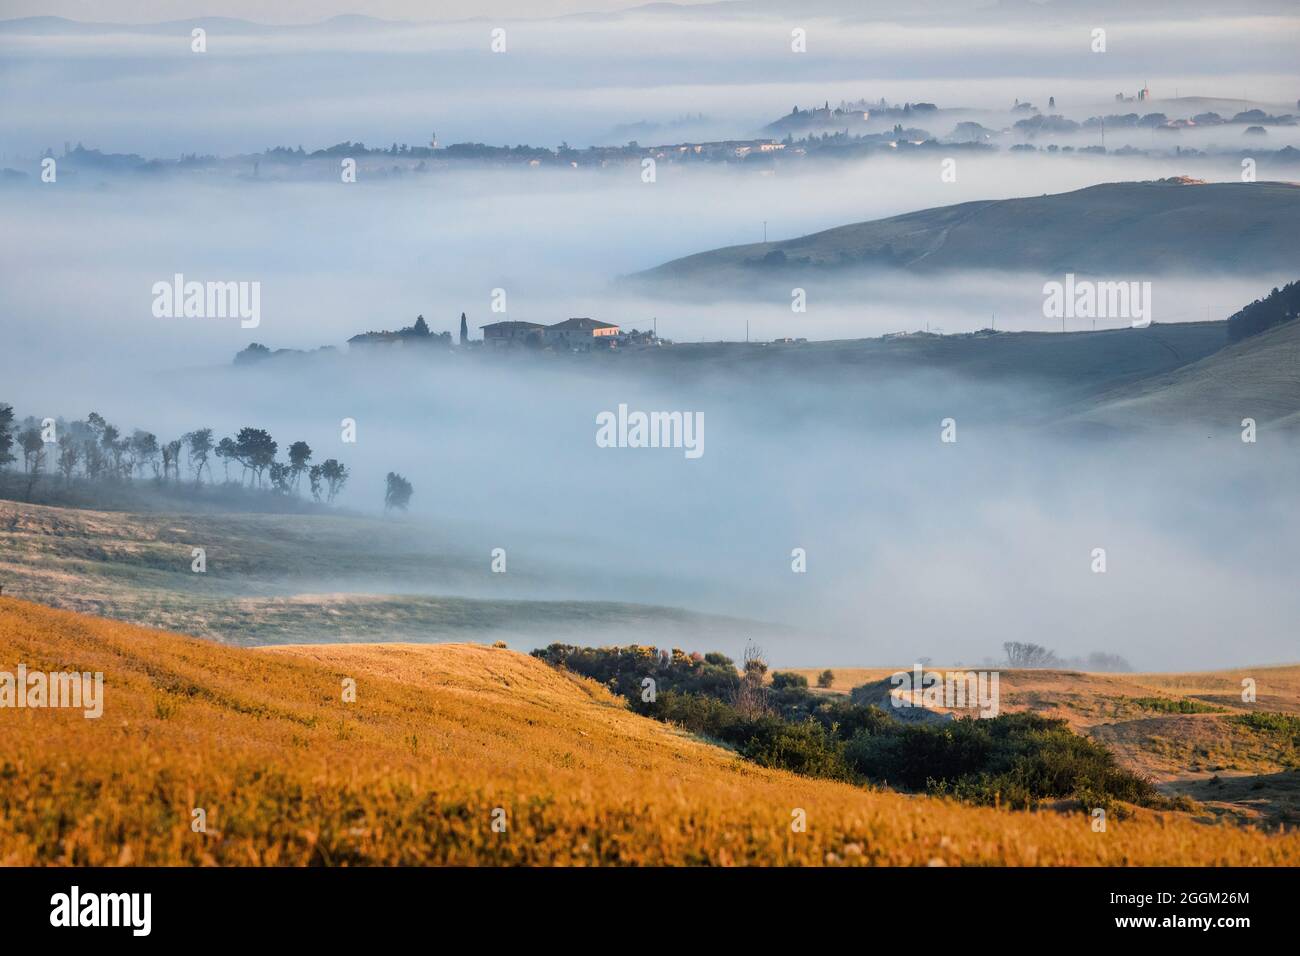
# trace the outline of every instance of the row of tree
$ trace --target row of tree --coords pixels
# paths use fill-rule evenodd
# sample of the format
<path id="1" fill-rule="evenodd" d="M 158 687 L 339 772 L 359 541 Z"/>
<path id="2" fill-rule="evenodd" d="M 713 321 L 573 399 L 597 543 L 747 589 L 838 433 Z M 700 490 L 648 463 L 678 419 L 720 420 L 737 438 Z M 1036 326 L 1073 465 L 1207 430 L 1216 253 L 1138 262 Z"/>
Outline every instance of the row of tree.
<path id="1" fill-rule="evenodd" d="M 1055 651 L 1034 642 L 1004 642 L 1003 647 L 1007 666 L 1012 668 L 1075 669 L 1097 672 L 1130 672 L 1133 668 L 1121 655 L 1103 652 L 1092 652 L 1085 657 L 1063 658 L 1058 656 Z"/>
<path id="2" fill-rule="evenodd" d="M 279 445 L 265 429 L 242 427 L 235 436 L 214 441 L 213 428 L 200 428 L 163 443 L 153 433 L 136 428 L 129 436 L 95 412 L 77 421 L 28 418 L 16 424 L 12 407 L 0 402 L 0 471 L 19 459 L 15 452 L 20 452 L 29 495 L 41 475 L 53 472 L 69 483 L 77 476 L 92 481 L 144 479 L 180 482 L 183 464 L 194 483 L 213 482 L 213 459 L 221 463 L 225 483 L 231 483 L 231 466 L 240 467 L 238 484 L 259 488 L 269 487 L 282 494 L 299 494 L 305 476 L 312 499 L 332 504 L 351 476 L 346 466 L 332 458 L 313 465 L 313 451 L 304 440 L 289 444 L 286 460 L 278 460 Z M 410 483 L 394 488 L 393 478 L 406 481 L 390 473 L 386 507 L 404 507 L 410 496 Z"/>
<path id="3" fill-rule="evenodd" d="M 1267 297 L 1250 303 L 1227 320 L 1230 340 L 1234 342 L 1265 331 L 1280 323 L 1292 321 L 1300 315 L 1300 281 L 1288 284 L 1280 289 L 1274 288 Z"/>

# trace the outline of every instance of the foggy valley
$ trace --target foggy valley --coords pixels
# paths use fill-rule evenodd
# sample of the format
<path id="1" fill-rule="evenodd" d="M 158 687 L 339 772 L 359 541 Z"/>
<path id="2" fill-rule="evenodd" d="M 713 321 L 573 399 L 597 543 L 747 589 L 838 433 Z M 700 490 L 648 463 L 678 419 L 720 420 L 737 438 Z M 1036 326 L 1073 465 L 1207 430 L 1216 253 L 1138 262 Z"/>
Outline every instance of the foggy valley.
<path id="1" fill-rule="evenodd" d="M 1298 644 L 1300 535 L 1300 90 L 1294 70 L 1300 19 L 1286 2 L 1140 6 L 1108 2 L 782 3 L 377 2 L 260 4 L 11 2 L 0 29 L 0 709 L 18 660 L 107 672 L 107 726 L 158 761 L 121 766 L 127 746 L 27 721 L 0 739 L 0 768 L 46 766 L 41 796 L 1 801 L 0 842 L 0 865 L 626 865 L 1280 865 L 1300 860 Z M 892 677 L 938 667 L 1002 678 L 991 709 L 901 695 Z M 205 800 L 231 809 L 226 841 L 189 842 L 190 813 Z M 1120 848 L 1084 834 L 1099 808 L 1141 837 Z M 811 849 L 783 832 L 805 804 L 821 813 Z M 34 806 L 84 827 L 85 844 L 46 832 Z M 499 809 L 534 842 L 478 825 Z"/>

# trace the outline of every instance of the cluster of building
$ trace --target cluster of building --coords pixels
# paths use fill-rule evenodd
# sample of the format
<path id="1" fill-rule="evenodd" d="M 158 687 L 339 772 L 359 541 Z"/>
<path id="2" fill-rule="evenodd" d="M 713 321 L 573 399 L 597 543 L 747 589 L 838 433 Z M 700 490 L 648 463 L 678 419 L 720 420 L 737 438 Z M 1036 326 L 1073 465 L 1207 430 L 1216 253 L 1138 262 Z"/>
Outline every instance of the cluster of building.
<path id="1" fill-rule="evenodd" d="M 1148 87 L 1145 83 L 1142 88 L 1138 90 L 1136 96 L 1127 96 L 1122 92 L 1115 94 L 1115 102 L 1143 102 L 1150 99 L 1151 95 Z"/>
<path id="2" fill-rule="evenodd" d="M 571 351 L 586 351 L 624 347 L 651 347 L 672 343 L 659 339 L 655 331 L 623 330 L 615 324 L 580 316 L 550 325 L 524 321 L 502 321 L 482 326 L 482 345 L 488 347 L 523 347 Z M 439 346 L 450 349 L 454 341 L 450 332 L 432 333 L 423 316 L 419 316 L 413 325 L 394 331 L 373 331 L 357 334 L 347 340 L 351 347 L 398 346 Z M 462 312 L 459 342 L 460 347 L 477 347 L 479 343 L 469 339 L 467 318 Z"/>
<path id="3" fill-rule="evenodd" d="M 484 345 L 488 347 L 516 347 L 549 348 L 559 351 L 586 351 L 634 346 L 654 346 L 661 343 L 653 331 L 622 331 L 618 325 L 584 317 L 576 317 L 550 325 L 524 321 L 503 321 L 481 326 Z"/>

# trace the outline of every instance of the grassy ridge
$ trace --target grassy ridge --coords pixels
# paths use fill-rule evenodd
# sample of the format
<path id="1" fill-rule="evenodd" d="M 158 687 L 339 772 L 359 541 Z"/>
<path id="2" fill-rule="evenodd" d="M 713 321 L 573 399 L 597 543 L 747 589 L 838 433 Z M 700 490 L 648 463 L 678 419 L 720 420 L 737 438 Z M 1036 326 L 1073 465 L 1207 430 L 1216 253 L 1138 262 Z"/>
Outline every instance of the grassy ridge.
<path id="1" fill-rule="evenodd" d="M 687 280 L 713 282 L 760 277 L 778 262 L 788 269 L 860 271 L 879 266 L 928 272 L 949 269 L 1006 269 L 1008 262 L 1030 273 L 1126 274 L 1139 262 L 1144 273 L 1227 270 L 1234 266 L 1263 273 L 1300 266 L 1292 239 L 1295 216 L 1300 207 L 1300 186 L 1281 182 L 1185 184 L 1162 182 L 1105 183 L 1065 193 L 935 207 L 884 219 L 849 224 L 791 239 L 714 249 L 677 259 L 636 275 L 637 280 Z"/>
<path id="2" fill-rule="evenodd" d="M 13 864 L 855 864 L 1211 864 L 1294 865 L 1300 862 L 1300 835 L 1277 836 L 1146 813 L 1094 834 L 1085 815 L 1015 813 L 881 792 L 754 767 L 733 754 L 631 713 L 603 689 L 508 650 L 466 645 L 323 645 L 253 650 L 234 648 L 0 598 L 0 668 L 73 669 L 105 672 L 107 705 L 100 721 L 62 710 L 0 710 L 0 863 Z M 191 831 L 191 809 L 207 810 L 208 832 Z M 357 681 L 356 703 L 340 700 L 344 677 Z M 791 832 L 793 810 L 807 812 L 807 832 Z M 495 808 L 505 810 L 506 832 L 490 827 Z"/>

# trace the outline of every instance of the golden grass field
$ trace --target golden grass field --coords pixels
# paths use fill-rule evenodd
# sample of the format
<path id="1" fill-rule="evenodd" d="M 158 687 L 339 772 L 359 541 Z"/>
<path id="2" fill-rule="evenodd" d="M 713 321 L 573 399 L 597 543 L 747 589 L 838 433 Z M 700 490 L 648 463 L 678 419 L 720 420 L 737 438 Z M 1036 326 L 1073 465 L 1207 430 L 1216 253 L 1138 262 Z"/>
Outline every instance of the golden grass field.
<path id="1" fill-rule="evenodd" d="M 375 864 L 1044 865 L 1300 865 L 1300 835 L 1199 822 L 1184 814 L 1139 812 L 1096 833 L 1084 813 L 1010 812 L 865 789 L 757 768 L 726 750 L 631 713 L 603 689 L 509 650 L 473 645 L 315 645 L 256 650 L 230 647 L 4 598 L 0 600 L 0 669 L 103 671 L 106 681 L 104 717 L 96 721 L 66 710 L 0 710 L 0 864 L 354 865 Z M 191 829 L 191 810 L 206 809 L 207 833 Z M 343 679 L 356 680 L 356 703 L 342 702 Z M 792 811 L 806 811 L 807 832 L 792 832 Z M 506 832 L 493 832 L 496 808 L 505 810 Z"/>

